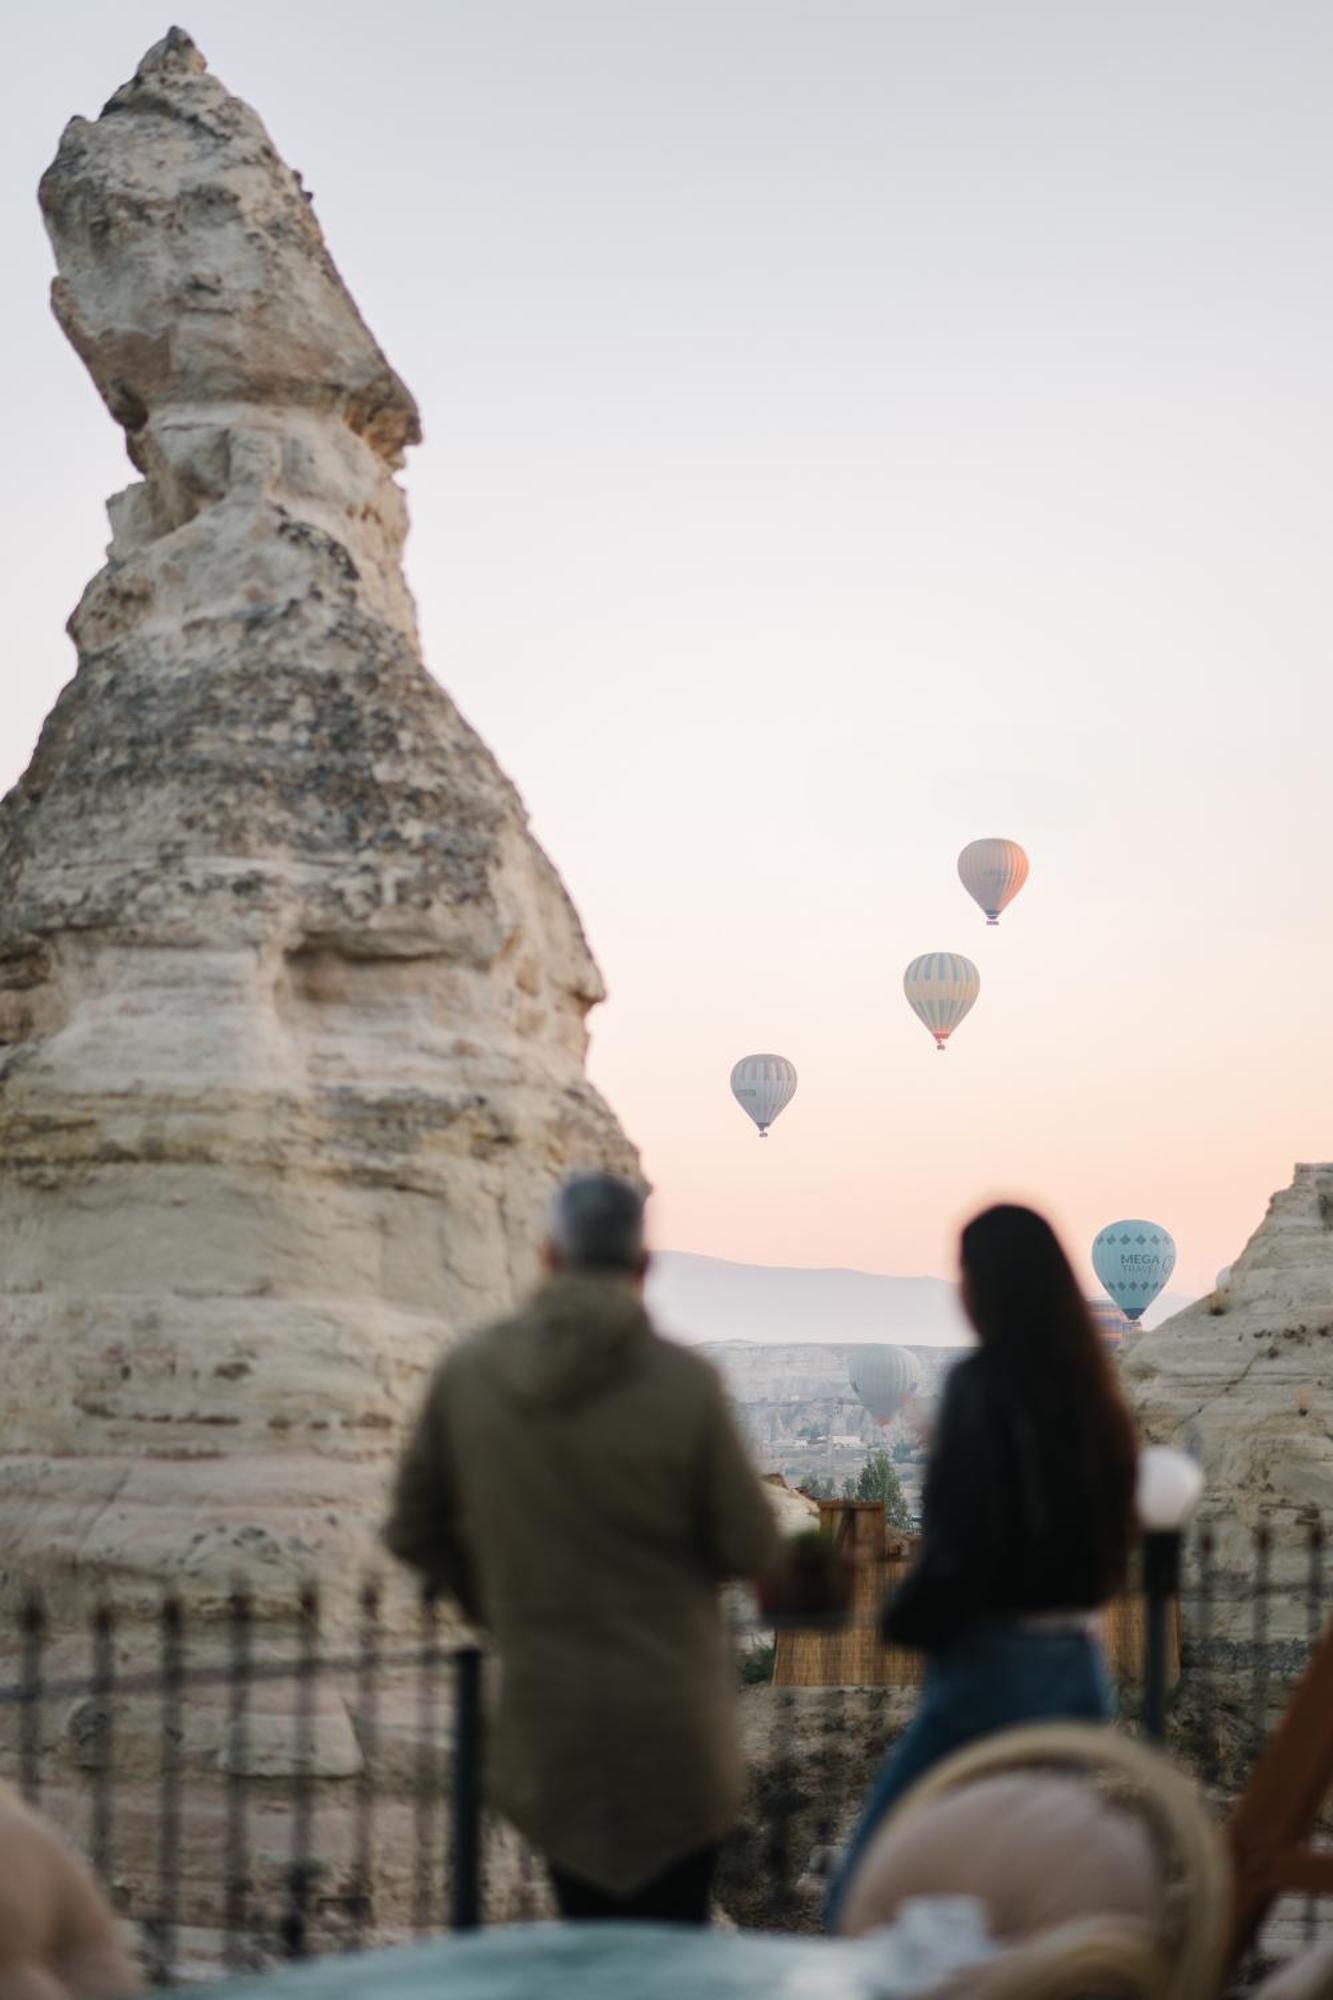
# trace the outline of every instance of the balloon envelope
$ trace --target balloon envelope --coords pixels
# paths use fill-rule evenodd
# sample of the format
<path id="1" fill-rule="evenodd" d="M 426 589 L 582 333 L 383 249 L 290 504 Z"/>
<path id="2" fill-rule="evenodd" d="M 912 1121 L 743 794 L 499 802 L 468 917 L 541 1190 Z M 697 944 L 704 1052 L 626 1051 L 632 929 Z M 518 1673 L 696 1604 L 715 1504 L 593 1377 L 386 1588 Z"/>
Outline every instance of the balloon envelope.
<path id="1" fill-rule="evenodd" d="M 1168 1282 L 1176 1263 L 1176 1246 L 1168 1231 L 1154 1223 L 1142 1220 L 1123 1220 L 1106 1227 L 1094 1240 L 1092 1257 L 1094 1269 L 1105 1290 L 1130 1320 L 1137 1321 Z"/>
<path id="2" fill-rule="evenodd" d="M 793 1064 L 782 1056 L 769 1053 L 750 1055 L 737 1062 L 731 1072 L 731 1089 L 737 1101 L 758 1126 L 760 1136 L 765 1137 L 771 1124 L 792 1099 L 797 1087 L 797 1073 Z"/>
<path id="3" fill-rule="evenodd" d="M 997 923 L 999 916 L 1024 885 L 1029 871 L 1028 857 L 1022 847 L 1011 839 L 987 838 L 970 842 L 959 855 L 957 866 L 962 884 L 984 912 L 990 925 Z"/>
<path id="4" fill-rule="evenodd" d="M 891 1345 L 864 1345 L 856 1348 L 850 1357 L 849 1370 L 852 1386 L 871 1415 L 881 1424 L 889 1422 L 919 1382 L 919 1370 L 915 1358 L 905 1349 Z"/>
<path id="5" fill-rule="evenodd" d="M 913 1010 L 935 1038 L 937 1046 L 942 1051 L 950 1035 L 970 1010 L 979 994 L 980 978 L 976 966 L 962 955 L 945 952 L 923 954 L 911 962 L 904 975 L 904 992 Z"/>

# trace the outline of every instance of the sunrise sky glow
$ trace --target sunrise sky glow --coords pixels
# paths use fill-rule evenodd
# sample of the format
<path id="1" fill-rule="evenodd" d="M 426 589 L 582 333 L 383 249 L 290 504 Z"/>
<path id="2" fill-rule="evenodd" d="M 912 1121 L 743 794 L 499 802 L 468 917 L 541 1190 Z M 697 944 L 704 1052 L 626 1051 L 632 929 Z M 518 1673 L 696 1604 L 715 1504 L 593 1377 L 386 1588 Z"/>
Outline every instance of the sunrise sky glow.
<path id="1" fill-rule="evenodd" d="M 421 403 L 427 440 L 409 463 L 410 565 L 429 663 L 514 777 L 581 910 L 612 995 L 594 1017 L 593 1072 L 643 1151 L 664 1244 L 742 1260 L 950 1275 L 957 1223 L 998 1193 L 1046 1205 L 1082 1256 L 1097 1227 L 1124 1212 L 1165 1222 L 1181 1248 L 1176 1287 L 1201 1292 L 1238 1250 L 1296 1161 L 1333 1150 L 1327 1011 L 1333 956 L 1328 850 L 1333 299 L 1333 10 L 1315 0 L 1011 4 L 1011 0 L 379 1 L 195 0 L 180 20 L 305 176 L 335 257 L 373 330 Z M 0 522 L 10 560 L 0 783 L 17 777 L 74 656 L 61 626 L 103 555 L 105 497 L 130 479 L 120 439 L 46 308 L 51 265 L 32 192 L 69 114 L 93 114 L 168 24 L 158 0 L 51 0 L 8 23 L 16 77 L 0 139 L 9 403 Z M 901 998 L 902 967 L 927 949 L 963 951 L 981 967 L 982 997 L 943 1058 Z M 953 872 L 963 842 L 996 833 L 1024 842 L 1033 875 L 998 930 L 989 930 Z M 727 1094 L 733 1060 L 771 1047 L 795 1061 L 801 1088 L 764 1145 Z"/>

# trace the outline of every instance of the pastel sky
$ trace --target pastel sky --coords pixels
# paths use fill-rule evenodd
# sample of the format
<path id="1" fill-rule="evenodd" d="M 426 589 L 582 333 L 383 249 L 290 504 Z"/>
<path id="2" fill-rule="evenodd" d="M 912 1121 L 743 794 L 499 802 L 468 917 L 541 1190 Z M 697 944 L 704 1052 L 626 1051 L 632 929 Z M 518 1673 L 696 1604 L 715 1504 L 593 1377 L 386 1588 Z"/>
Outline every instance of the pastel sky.
<path id="1" fill-rule="evenodd" d="M 1179 1288 L 1200 1291 L 1238 1250 L 1294 1162 L 1332 1149 L 1329 548 L 1333 430 L 1333 11 L 1324 0 L 315 0 L 193 0 L 182 22 L 304 175 L 342 272 L 423 410 L 427 441 L 410 462 L 411 570 L 429 663 L 505 762 L 580 906 L 612 994 L 595 1018 L 592 1070 L 644 1151 L 664 1244 L 745 1260 L 948 1274 L 958 1221 L 999 1193 L 1046 1204 L 1081 1255 L 1098 1225 L 1124 1214 L 1160 1219 L 1180 1243 Z M 47 0 L 6 20 L 8 86 L 0 147 L 7 462 L 0 488 L 9 666 L 0 707 L 0 784 L 16 778 L 73 659 L 62 624 L 102 555 L 104 497 L 129 478 L 119 438 L 46 311 L 50 262 L 32 191 L 70 113 L 93 114 L 168 24 L 160 0 Z M 982 998 L 943 1058 L 904 1005 L 902 967 L 926 949 L 966 951 L 982 969 Z M 1026 843 L 1033 877 L 998 931 L 988 931 L 953 872 L 963 842 L 996 832 Z M 727 1095 L 732 1061 L 768 1048 L 797 1063 L 800 1092 L 764 1145 Z"/>

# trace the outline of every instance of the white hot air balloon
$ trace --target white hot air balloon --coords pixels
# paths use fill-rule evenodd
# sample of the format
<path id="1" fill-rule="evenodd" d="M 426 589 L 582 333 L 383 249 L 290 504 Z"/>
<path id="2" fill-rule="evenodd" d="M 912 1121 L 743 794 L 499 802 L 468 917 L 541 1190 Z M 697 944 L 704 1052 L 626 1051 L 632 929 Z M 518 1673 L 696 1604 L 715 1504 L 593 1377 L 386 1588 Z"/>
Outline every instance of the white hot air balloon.
<path id="1" fill-rule="evenodd" d="M 1028 858 L 1022 847 L 1012 840 L 1000 838 L 986 838 L 973 841 L 965 846 L 958 858 L 958 874 L 966 890 L 983 911 L 990 925 L 997 924 L 1001 913 L 1023 887 L 1029 872 Z"/>
<path id="2" fill-rule="evenodd" d="M 916 957 L 907 969 L 903 981 L 905 995 L 914 1012 L 935 1038 L 937 1047 L 942 1053 L 949 1037 L 973 1006 L 980 991 L 980 977 L 976 966 L 964 956 L 947 952 L 935 952 Z"/>
<path id="3" fill-rule="evenodd" d="M 760 1138 L 766 1137 L 769 1127 L 791 1100 L 797 1088 L 797 1073 L 793 1064 L 782 1056 L 770 1053 L 749 1055 L 736 1063 L 731 1072 L 731 1089 L 737 1101 L 758 1127 Z"/>
<path id="4" fill-rule="evenodd" d="M 849 1370 L 852 1385 L 870 1415 L 882 1426 L 888 1424 L 918 1385 L 919 1369 L 915 1357 L 907 1350 L 896 1345 L 869 1345 L 856 1346 L 850 1355 Z"/>

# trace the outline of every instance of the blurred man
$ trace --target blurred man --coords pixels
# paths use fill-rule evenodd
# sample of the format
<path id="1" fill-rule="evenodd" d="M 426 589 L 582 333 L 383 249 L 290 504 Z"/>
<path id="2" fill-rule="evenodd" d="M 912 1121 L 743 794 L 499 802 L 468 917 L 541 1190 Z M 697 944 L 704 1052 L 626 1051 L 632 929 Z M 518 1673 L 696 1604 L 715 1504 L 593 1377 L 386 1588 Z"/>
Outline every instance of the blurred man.
<path id="1" fill-rule="evenodd" d="M 777 1553 L 773 1515 L 733 1424 L 718 1377 L 702 1357 L 657 1335 L 642 1304 L 647 1261 L 641 1194 L 608 1174 L 571 1179 L 555 1201 L 544 1256 L 546 1280 L 517 1315 L 465 1338 L 441 1362 L 400 1466 L 386 1545 L 490 1632 L 501 1659 L 501 1689 L 490 1759 L 496 1804 L 546 1857 L 564 1915 L 705 1923 L 717 1843 L 736 1818 L 742 1790 L 734 1711 L 735 1668 L 717 1592 L 724 1580 L 759 1576 Z"/>

